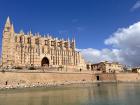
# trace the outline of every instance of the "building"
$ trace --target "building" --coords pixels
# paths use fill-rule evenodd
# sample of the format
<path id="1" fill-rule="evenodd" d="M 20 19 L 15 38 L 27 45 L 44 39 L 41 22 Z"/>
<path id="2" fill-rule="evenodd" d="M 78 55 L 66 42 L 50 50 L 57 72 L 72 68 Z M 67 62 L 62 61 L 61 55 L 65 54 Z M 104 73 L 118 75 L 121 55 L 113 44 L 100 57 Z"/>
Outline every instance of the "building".
<path id="1" fill-rule="evenodd" d="M 30 67 L 28 66 L 40 67 L 44 66 L 51 67 L 60 67 L 58 66 L 74 67 L 83 68 L 85 65 L 84 60 L 81 55 L 80 53 L 75 50 L 76 46 L 75 38 L 74 40 L 73 38 L 71 42 L 69 39 L 65 40 L 56 38 L 51 38 L 53 37 L 49 35 L 45 35 L 43 36 L 38 33 L 37 33 L 33 35 L 32 32 L 30 32 L 26 34 L 22 31 L 18 32 L 20 33 L 15 33 L 13 23 L 12 25 L 8 16 L 3 32 L 2 45 L 2 66 L 5 67 Z"/>
<path id="2" fill-rule="evenodd" d="M 132 67 L 132 72 L 135 73 L 140 73 L 140 67 L 134 67 L 133 69 Z"/>
<path id="3" fill-rule="evenodd" d="M 123 69 L 123 65 L 117 62 L 111 62 L 106 61 L 98 63 L 94 64 L 91 64 L 91 70 L 95 71 L 99 71 L 105 73 L 118 73 L 124 71 Z"/>
<path id="4" fill-rule="evenodd" d="M 93 63 L 87 62 L 86 61 L 86 66 L 87 70 L 91 70 L 91 64 Z"/>

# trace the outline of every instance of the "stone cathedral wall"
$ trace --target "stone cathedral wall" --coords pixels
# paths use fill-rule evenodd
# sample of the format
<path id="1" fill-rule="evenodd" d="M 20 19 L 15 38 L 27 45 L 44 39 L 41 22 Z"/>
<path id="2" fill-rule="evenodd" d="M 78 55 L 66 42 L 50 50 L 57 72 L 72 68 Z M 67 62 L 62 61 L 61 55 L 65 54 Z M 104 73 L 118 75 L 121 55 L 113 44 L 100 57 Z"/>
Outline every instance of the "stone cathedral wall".
<path id="1" fill-rule="evenodd" d="M 14 26 L 11 22 L 9 17 L 8 17 L 5 24 L 3 31 L 2 44 L 2 64 L 0 64 L 4 67 L 28 67 L 32 66 L 37 67 L 45 67 L 43 66 L 52 67 L 56 67 L 68 65 L 73 66 L 85 66 L 85 64 L 84 60 L 81 55 L 77 50 L 76 52 L 76 42 L 74 38 L 73 37 L 71 41 L 68 37 L 65 41 L 63 38 L 59 39 L 57 37 L 55 38 L 48 34 L 43 36 L 38 33 L 32 34 L 32 32 L 25 33 L 22 31 L 21 31 L 18 33 L 17 34 L 14 30 Z"/>

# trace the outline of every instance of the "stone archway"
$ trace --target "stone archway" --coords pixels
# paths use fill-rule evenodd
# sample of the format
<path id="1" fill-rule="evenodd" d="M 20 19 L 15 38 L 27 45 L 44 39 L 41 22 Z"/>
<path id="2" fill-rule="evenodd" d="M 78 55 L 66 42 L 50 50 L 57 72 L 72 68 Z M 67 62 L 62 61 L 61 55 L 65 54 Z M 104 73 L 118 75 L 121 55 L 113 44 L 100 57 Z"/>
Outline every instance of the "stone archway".
<path id="1" fill-rule="evenodd" d="M 46 57 L 44 57 L 41 62 L 41 66 L 48 66 L 49 68 L 49 59 Z"/>

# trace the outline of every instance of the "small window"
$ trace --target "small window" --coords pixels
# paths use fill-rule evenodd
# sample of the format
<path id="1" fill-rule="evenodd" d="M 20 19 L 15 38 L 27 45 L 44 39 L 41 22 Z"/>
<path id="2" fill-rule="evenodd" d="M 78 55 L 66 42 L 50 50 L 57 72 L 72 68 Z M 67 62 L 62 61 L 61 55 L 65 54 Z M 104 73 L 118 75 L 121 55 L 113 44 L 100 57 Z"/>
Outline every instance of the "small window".
<path id="1" fill-rule="evenodd" d="M 46 39 L 45 41 L 45 45 L 49 44 L 48 43 Z"/>
<path id="2" fill-rule="evenodd" d="M 35 39 L 35 44 L 37 44 L 38 46 L 39 42 L 39 39 L 37 39 L 39 38 Z"/>
<path id="3" fill-rule="evenodd" d="M 51 42 L 51 46 L 54 46 L 54 42 L 52 40 Z"/>
<path id="4" fill-rule="evenodd" d="M 31 38 L 27 38 L 27 43 L 30 44 L 31 42 Z"/>
<path id="5" fill-rule="evenodd" d="M 20 42 L 22 42 L 22 36 L 20 36 Z"/>

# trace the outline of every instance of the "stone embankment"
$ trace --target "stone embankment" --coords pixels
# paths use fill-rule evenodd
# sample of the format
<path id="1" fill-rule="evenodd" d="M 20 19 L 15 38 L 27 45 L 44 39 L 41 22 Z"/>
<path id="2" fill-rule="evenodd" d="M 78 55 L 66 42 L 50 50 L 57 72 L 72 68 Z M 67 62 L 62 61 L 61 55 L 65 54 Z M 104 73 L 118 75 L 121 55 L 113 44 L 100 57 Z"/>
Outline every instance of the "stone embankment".
<path id="1" fill-rule="evenodd" d="M 30 84 L 26 84 L 12 85 L 0 85 L 0 90 L 11 89 L 16 89 L 29 88 L 43 87 L 58 87 L 66 85 L 77 84 L 81 84 L 94 83 L 98 83 L 96 82 L 91 82 L 87 81 L 89 82 L 85 81 L 68 81 L 70 82 L 65 82 L 57 83 L 53 82 L 47 83 L 38 83 Z"/>
<path id="2" fill-rule="evenodd" d="M 23 88 L 40 87 L 60 86 L 64 85 L 73 84 L 81 83 L 79 84 L 88 83 L 107 82 L 140 82 L 140 75 L 137 73 L 128 73 L 110 74 L 104 74 L 94 73 L 89 71 L 77 72 L 57 71 L 23 71 L 25 70 L 21 71 L 0 72 L 0 89 L 8 89 Z"/>

